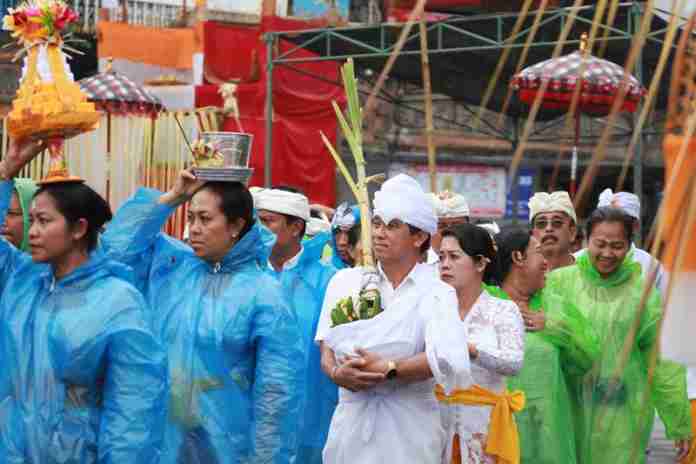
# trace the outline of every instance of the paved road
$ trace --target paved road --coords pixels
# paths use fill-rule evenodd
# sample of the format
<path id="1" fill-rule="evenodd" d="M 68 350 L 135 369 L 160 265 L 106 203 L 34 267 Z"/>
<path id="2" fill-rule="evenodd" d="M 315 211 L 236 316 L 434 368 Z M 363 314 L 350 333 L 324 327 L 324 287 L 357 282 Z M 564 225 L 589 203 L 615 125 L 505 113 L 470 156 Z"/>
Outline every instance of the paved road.
<path id="1" fill-rule="evenodd" d="M 674 443 L 666 439 L 663 424 L 657 418 L 652 438 L 650 448 L 650 454 L 648 455 L 647 464 L 675 464 L 675 456 Z"/>

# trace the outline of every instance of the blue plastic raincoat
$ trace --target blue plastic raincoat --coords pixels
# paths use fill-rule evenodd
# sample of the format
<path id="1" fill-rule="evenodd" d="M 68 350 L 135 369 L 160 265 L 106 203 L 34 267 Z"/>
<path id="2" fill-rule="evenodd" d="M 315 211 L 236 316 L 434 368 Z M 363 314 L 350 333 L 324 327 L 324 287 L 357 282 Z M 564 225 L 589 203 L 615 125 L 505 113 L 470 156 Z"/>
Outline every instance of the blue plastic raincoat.
<path id="1" fill-rule="evenodd" d="M 167 374 L 165 353 L 153 336 L 146 321 L 146 304 L 141 294 L 123 278 L 132 276 L 125 266 L 108 260 L 99 250 L 92 253 L 87 262 L 56 282 L 49 265 L 33 263 L 29 256 L 0 238 L 0 283 L 6 288 L 0 299 L 0 450 L 0 463 L 45 464 L 70 464 L 108 463 L 159 464 L 166 411 Z M 5 216 L 13 189 L 13 182 L 0 182 L 0 221 Z"/>
<path id="2" fill-rule="evenodd" d="M 303 249 L 295 265 L 287 267 L 280 272 L 271 269 L 268 264 L 264 263 L 268 273 L 281 282 L 287 301 L 290 301 L 299 321 L 303 337 L 306 369 L 305 373 L 303 406 L 299 419 L 299 448 L 297 462 L 303 464 L 320 464 L 322 460 L 322 451 L 325 444 L 332 416 L 338 400 L 338 388 L 322 371 L 320 365 L 321 357 L 319 348 L 314 339 L 326 289 L 330 280 L 336 272 L 334 268 L 317 260 L 316 256 Z M 266 251 L 270 256 L 270 248 Z"/>
<path id="3" fill-rule="evenodd" d="M 256 222 L 220 263 L 211 264 L 197 257 L 190 247 L 159 232 L 175 208 L 157 203 L 162 192 L 141 188 L 116 214 L 103 237 L 104 246 L 112 256 L 133 267 L 145 296 L 153 309 L 155 332 L 168 349 L 171 381 L 169 411 L 162 464 L 275 463 L 290 463 L 297 448 L 297 425 L 301 393 L 297 387 L 304 375 L 302 338 L 296 318 L 283 299 L 279 284 L 258 266 L 259 258 L 274 237 Z"/>

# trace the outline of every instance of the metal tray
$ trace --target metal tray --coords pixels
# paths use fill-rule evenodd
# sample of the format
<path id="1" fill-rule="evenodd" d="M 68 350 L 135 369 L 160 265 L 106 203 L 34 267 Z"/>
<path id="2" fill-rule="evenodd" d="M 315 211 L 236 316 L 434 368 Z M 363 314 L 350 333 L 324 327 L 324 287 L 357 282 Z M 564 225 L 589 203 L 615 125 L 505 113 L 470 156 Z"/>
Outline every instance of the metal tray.
<path id="1" fill-rule="evenodd" d="M 239 182 L 246 184 L 249 180 L 253 172 L 253 168 L 193 168 L 193 173 L 197 179 L 205 181 Z"/>

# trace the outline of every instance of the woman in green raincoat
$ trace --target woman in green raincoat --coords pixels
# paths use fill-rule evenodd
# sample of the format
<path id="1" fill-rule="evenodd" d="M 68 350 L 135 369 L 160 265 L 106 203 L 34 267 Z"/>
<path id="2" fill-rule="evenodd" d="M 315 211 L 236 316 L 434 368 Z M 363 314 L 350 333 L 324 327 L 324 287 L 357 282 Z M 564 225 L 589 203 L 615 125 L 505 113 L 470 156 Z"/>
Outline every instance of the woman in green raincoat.
<path id="1" fill-rule="evenodd" d="M 649 440 L 656 409 L 665 425 L 668 439 L 675 440 L 679 455 L 687 452 L 691 435 L 691 422 L 686 389 L 686 373 L 682 366 L 657 358 L 658 326 L 661 316 L 661 304 L 659 294 L 652 289 L 641 309 L 641 301 L 646 283 L 642 277 L 640 265 L 630 258 L 632 222 L 622 211 L 614 208 L 600 208 L 591 215 L 587 225 L 588 253 L 577 259 L 576 265 L 558 269 L 548 275 L 542 303 L 548 309 L 546 333 L 552 336 L 557 329 L 568 332 L 594 330 L 599 349 L 585 358 L 586 362 L 576 362 L 581 356 L 569 356 L 565 365 L 575 421 L 576 446 L 579 464 L 641 464 L 645 462 L 645 450 Z M 588 327 L 575 327 L 564 318 L 577 312 L 585 316 Z M 569 344 L 568 351 L 591 353 Z"/>
<path id="2" fill-rule="evenodd" d="M 17 248 L 25 252 L 29 252 L 29 244 L 28 233 L 30 225 L 29 218 L 29 213 L 33 197 L 37 190 L 37 186 L 31 179 L 21 178 L 14 178 L 14 190 L 9 208 L 7 211 L 5 220 L 0 229 L 0 235 Z"/>
<path id="3" fill-rule="evenodd" d="M 496 257 L 496 279 L 501 287 L 487 286 L 487 290 L 498 298 L 513 300 L 520 308 L 526 327 L 524 365 L 517 377 L 508 377 L 508 390 L 513 391 L 522 390 L 526 397 L 525 409 L 514 415 L 520 432 L 521 464 L 576 464 L 576 455 L 568 389 L 562 369 L 562 362 L 559 349 L 542 336 L 546 318 L 541 303 L 541 291 L 544 286 L 547 264 L 542 253 L 539 241 L 525 228 L 511 228 L 503 231 L 495 237 L 498 250 Z"/>

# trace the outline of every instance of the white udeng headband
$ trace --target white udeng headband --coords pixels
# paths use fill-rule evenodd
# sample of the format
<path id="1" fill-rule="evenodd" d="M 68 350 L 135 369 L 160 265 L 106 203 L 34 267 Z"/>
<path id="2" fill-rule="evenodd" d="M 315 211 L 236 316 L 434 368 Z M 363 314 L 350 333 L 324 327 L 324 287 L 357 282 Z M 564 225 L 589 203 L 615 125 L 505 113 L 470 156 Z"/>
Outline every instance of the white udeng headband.
<path id="1" fill-rule="evenodd" d="M 395 219 L 399 219 L 405 223 L 431 234 L 437 233 L 437 219 L 433 205 L 415 179 L 402 173 L 385 182 L 374 198 L 374 217 L 380 217 L 386 224 Z"/>
<path id="2" fill-rule="evenodd" d="M 470 216 L 470 208 L 464 196 L 459 194 L 448 191 L 444 191 L 437 194 L 431 193 L 427 194 L 435 209 L 438 218 L 453 218 L 466 217 Z"/>
<path id="3" fill-rule="evenodd" d="M 254 205 L 257 210 L 264 210 L 281 214 L 285 214 L 303 219 L 303 220 L 308 221 L 310 217 L 310 212 L 309 203 L 307 197 L 301 194 L 275 189 L 265 189 L 255 188 L 251 190 L 254 201 Z"/>
<path id="4" fill-rule="evenodd" d="M 338 206 L 334 214 L 331 224 L 331 228 L 340 228 L 346 230 L 352 229 L 356 224 L 355 216 L 354 216 L 352 208 L 348 204 L 346 201 Z"/>
<path id="5" fill-rule="evenodd" d="M 529 209 L 530 213 L 529 217 L 530 221 L 537 215 L 541 213 L 558 212 L 563 212 L 572 218 L 575 223 L 577 223 L 577 216 L 568 192 L 564 191 L 557 191 L 550 194 L 545 192 L 535 193 L 529 201 Z"/>
<path id="6" fill-rule="evenodd" d="M 627 192 L 620 192 L 614 193 L 611 189 L 607 188 L 600 195 L 598 201 L 597 208 L 608 207 L 608 206 L 620 209 L 633 218 L 640 220 L 641 212 L 641 208 L 640 199 L 635 194 Z"/>

